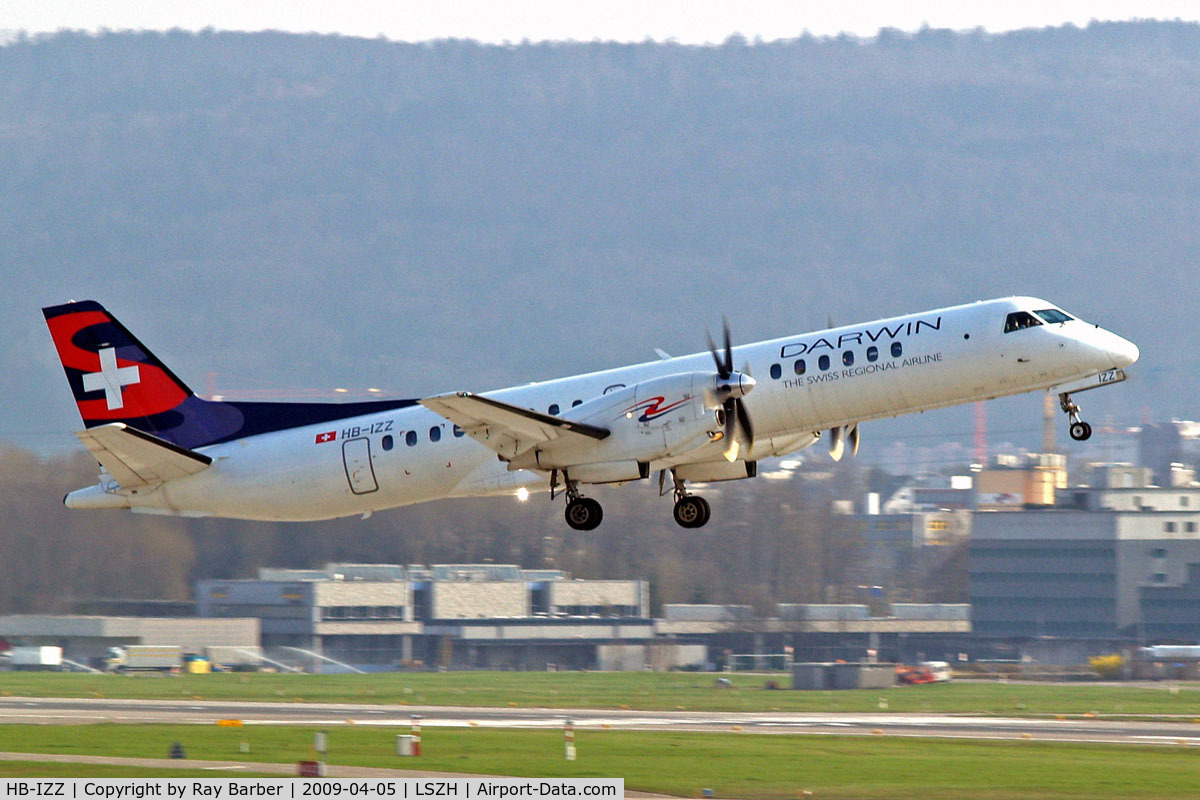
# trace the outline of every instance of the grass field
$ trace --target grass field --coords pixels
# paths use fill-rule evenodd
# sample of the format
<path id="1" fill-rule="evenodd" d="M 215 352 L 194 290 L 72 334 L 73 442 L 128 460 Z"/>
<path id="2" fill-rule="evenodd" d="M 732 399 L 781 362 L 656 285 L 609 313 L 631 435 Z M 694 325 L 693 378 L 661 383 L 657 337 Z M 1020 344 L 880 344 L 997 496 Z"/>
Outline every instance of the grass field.
<path id="1" fill-rule="evenodd" d="M 809 790 L 815 798 L 955 800 L 968 797 L 983 800 L 1039 800 L 1043 798 L 1200 798 L 1200 753 L 1186 748 L 1056 744 L 1034 742 L 973 742 L 892 737 L 768 736 L 666 732 L 582 731 L 577 734 L 579 759 L 565 762 L 561 732 L 472 729 L 426 729 L 423 738 L 423 756 L 417 761 L 394 756 L 395 730 L 375 728 L 339 728 L 329 732 L 329 763 L 337 764 L 540 777 L 623 777 L 627 788 L 690 797 L 709 787 L 720 797 L 792 799 Z M 97 725 L 93 726 L 0 726 L 0 750 L 162 758 L 173 740 L 183 743 L 190 758 L 290 762 L 311 757 L 312 730 L 289 727 L 222 728 L 217 726 Z M 250 744 L 250 754 L 240 752 L 243 740 Z M 43 764 L 26 774 L 42 775 Z M 228 773 L 209 773 L 209 777 L 234 777 Z"/>
<path id="2" fill-rule="evenodd" d="M 206 675 L 142 676 L 38 673 L 0 673 L 0 695 L 34 696 L 230 700 L 434 705 L 711 710 L 740 711 L 879 711 L 881 698 L 890 712 L 968 713 L 1009 716 L 1072 715 L 1200 716 L 1200 687 L 1190 686 L 1168 691 L 1166 686 L 1134 686 L 960 682 L 879 690 L 824 692 L 771 691 L 763 688 L 768 679 L 788 687 L 790 677 L 731 675 L 733 688 L 717 688 L 714 675 L 693 673 L 447 672 L 443 673 L 387 673 L 368 675 L 301 675 L 258 673 L 227 673 Z"/>
<path id="3" fill-rule="evenodd" d="M 233 773 L 200 769 L 162 769 L 115 765 L 75 764 L 46 762 L 0 761 L 0 778 L 125 778 L 129 777 L 146 778 L 171 778 L 175 777 L 214 778 L 283 777 L 278 775 L 240 771 Z"/>

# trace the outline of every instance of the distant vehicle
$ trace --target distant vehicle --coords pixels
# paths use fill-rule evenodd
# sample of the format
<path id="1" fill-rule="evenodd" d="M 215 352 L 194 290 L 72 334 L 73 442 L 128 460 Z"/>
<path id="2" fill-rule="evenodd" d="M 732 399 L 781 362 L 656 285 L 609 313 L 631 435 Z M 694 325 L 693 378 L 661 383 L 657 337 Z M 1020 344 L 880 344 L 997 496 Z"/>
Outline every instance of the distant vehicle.
<path id="1" fill-rule="evenodd" d="M 896 669 L 897 678 L 900 683 L 914 685 L 950 681 L 952 676 L 950 665 L 943 661 L 924 661 L 915 666 L 900 665 Z"/>
<path id="2" fill-rule="evenodd" d="M 110 647 L 106 652 L 104 663 L 107 671 L 118 672 L 159 671 L 175 671 L 181 668 L 183 661 L 183 652 L 180 646 L 131 645 L 126 647 Z"/>
<path id="3" fill-rule="evenodd" d="M 60 671 L 63 667 L 62 648 L 55 646 L 22 646 L 11 648 L 8 652 L 7 662 L 10 668 L 15 671 Z"/>
<path id="4" fill-rule="evenodd" d="M 350 403 L 276 403 L 204 400 L 196 395 L 97 301 L 81 301 L 42 309 L 86 429 L 76 434 L 102 467 L 98 484 L 72 492 L 63 500 L 70 509 L 127 508 L 144 513 L 301 521 L 348 516 L 441 498 L 526 493 L 535 486 L 566 497 L 566 524 L 580 531 L 600 525 L 603 508 L 580 487 L 643 480 L 657 471 L 660 495 L 672 494 L 674 520 L 685 529 L 703 526 L 710 517 L 709 501 L 688 491 L 685 484 L 754 478 L 759 459 L 791 453 L 812 445 L 827 431 L 831 458 L 858 450 L 861 422 L 1055 387 L 1073 439 L 1085 440 L 1092 434 L 1072 396 L 1092 388 L 1119 383 L 1140 354 L 1135 344 L 1034 297 L 1010 297 L 939 309 L 734 347 L 727 324 L 721 349 L 709 339 L 709 351 L 596 372 L 478 394 L 462 391 L 411 399 Z"/>
<path id="5" fill-rule="evenodd" d="M 950 681 L 952 678 L 952 672 L 950 664 L 944 661 L 927 661 L 919 663 L 919 666 L 928 671 L 934 682 L 939 682 Z"/>

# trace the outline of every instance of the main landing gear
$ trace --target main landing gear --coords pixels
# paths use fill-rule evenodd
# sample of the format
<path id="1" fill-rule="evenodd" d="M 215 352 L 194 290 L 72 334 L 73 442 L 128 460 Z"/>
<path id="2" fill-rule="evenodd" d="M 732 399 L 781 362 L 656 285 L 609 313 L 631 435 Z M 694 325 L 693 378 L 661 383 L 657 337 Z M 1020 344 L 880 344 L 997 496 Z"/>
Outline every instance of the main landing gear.
<path id="1" fill-rule="evenodd" d="M 580 494 L 578 482 L 570 479 L 568 473 L 563 469 L 563 485 L 567 500 L 564 517 L 569 527 L 575 530 L 590 531 L 599 526 L 603 518 L 603 509 L 598 501 Z M 702 527 L 710 520 L 711 508 L 707 500 L 702 497 L 688 493 L 683 480 L 673 478 L 673 495 L 675 500 L 673 510 L 674 521 L 682 527 L 691 529 Z M 557 495 L 556 490 L 559 486 L 557 469 L 551 474 L 551 495 L 552 499 Z M 662 490 L 664 474 L 660 479 L 660 494 L 665 494 Z"/>
<path id="2" fill-rule="evenodd" d="M 580 495 L 577 481 L 571 480 L 564 469 L 563 474 L 567 499 L 565 514 L 565 519 L 569 527 L 575 530 L 592 530 L 599 526 L 603 518 L 603 508 L 597 500 Z M 553 500 L 557 484 L 557 470 L 551 476 L 551 496 Z"/>
<path id="3" fill-rule="evenodd" d="M 1060 406 L 1064 413 L 1068 414 L 1070 422 L 1069 435 L 1074 441 L 1086 441 L 1092 436 L 1092 428 L 1090 424 L 1081 420 L 1079 407 L 1071 398 L 1070 393 L 1065 392 L 1060 394 Z"/>
<path id="4" fill-rule="evenodd" d="M 711 514 L 711 508 L 708 502 L 702 497 L 690 494 L 685 489 L 684 481 L 673 477 L 674 488 L 673 493 L 675 500 L 673 511 L 674 520 L 683 528 L 698 528 L 703 526 L 709 521 Z"/>

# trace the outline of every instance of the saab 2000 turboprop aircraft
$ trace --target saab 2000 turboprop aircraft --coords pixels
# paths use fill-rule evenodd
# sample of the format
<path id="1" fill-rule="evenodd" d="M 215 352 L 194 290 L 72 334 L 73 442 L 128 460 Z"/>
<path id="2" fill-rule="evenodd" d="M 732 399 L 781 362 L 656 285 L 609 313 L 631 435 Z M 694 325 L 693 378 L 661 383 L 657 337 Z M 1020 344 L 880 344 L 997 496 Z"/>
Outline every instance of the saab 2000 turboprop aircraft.
<path id="1" fill-rule="evenodd" d="M 1039 299 L 1013 296 L 733 347 L 726 324 L 723 347 L 699 353 L 569 377 L 479 394 L 459 392 L 414 399 L 348 403 L 275 403 L 207 400 L 197 396 L 104 308 L 92 300 L 43 309 L 86 429 L 76 434 L 101 464 L 99 484 L 66 495 L 68 508 L 128 508 L 138 512 L 267 520 L 317 520 L 352 515 L 443 498 L 517 493 L 538 486 L 566 495 L 566 523 L 579 531 L 594 529 L 603 518 L 600 503 L 580 493 L 584 484 L 619 484 L 659 475 L 660 496 L 670 476 L 676 521 L 683 527 L 702 527 L 710 517 L 709 503 L 686 489 L 686 483 L 753 478 L 758 460 L 809 447 L 828 430 L 832 458 L 858 449 L 860 422 L 1018 393 L 1057 388 L 1075 440 L 1091 436 L 1071 395 L 1126 379 L 1122 369 L 1140 356 L 1135 344 Z"/>

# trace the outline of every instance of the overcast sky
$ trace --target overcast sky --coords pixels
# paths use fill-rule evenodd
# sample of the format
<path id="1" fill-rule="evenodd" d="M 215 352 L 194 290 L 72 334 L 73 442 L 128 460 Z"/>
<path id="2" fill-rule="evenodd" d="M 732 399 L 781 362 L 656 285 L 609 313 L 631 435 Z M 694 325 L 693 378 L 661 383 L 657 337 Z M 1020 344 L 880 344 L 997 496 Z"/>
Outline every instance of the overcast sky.
<path id="1" fill-rule="evenodd" d="M 883 26 L 915 31 L 924 25 L 962 30 L 980 27 L 993 31 L 1072 23 L 1085 26 L 1090 20 L 1167 19 L 1200 20 L 1200 2 L 1173 0 L 1091 0 L 976 2 L 969 0 L 857 0 L 853 2 L 690 0 L 425 0 L 418 2 L 371 0 L 312 1 L 308 0 L 139 0 L 0 0 L 0 31 L 46 32 L 61 29 L 197 29 L 310 31 L 414 41 L 448 37 L 470 38 L 491 42 L 530 40 L 676 40 L 687 43 L 720 42 L 734 32 L 766 39 L 792 38 L 808 31 L 819 36 L 844 32 L 871 37 Z"/>

